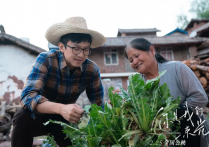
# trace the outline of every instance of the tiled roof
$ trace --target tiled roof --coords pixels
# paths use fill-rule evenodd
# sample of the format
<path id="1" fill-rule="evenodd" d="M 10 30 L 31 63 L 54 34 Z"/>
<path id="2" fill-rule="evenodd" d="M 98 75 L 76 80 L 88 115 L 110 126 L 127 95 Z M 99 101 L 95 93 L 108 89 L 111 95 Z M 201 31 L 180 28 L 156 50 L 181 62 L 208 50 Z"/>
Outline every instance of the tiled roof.
<path id="1" fill-rule="evenodd" d="M 209 38 L 199 37 L 197 37 L 191 38 L 188 35 L 182 36 L 181 37 L 177 36 L 172 36 L 154 37 L 143 37 L 144 38 L 151 42 L 154 45 L 176 45 L 185 44 L 185 45 L 201 43 L 205 41 L 209 40 Z M 132 36 L 127 36 L 125 37 L 111 37 L 113 38 L 108 37 L 106 38 L 106 42 L 100 47 L 123 47 L 127 45 L 128 43 L 134 39 L 138 38 L 142 38 L 142 37 Z"/>
<path id="2" fill-rule="evenodd" d="M 119 29 L 118 32 L 123 33 L 141 33 L 154 32 L 159 32 L 161 31 L 155 28 L 150 28 L 148 29 Z"/>
<path id="3" fill-rule="evenodd" d="M 170 35 L 176 32 L 179 32 L 183 34 L 189 34 L 187 32 L 181 29 L 177 28 L 176 29 L 172 31 L 165 35 L 166 36 Z"/>
<path id="4" fill-rule="evenodd" d="M 43 49 L 27 42 L 13 36 L 5 33 L 0 33 L 0 44 L 3 44 L 1 43 L 6 44 L 4 43 L 9 42 L 17 45 L 26 49 L 28 49 L 28 51 L 31 51 L 38 54 L 42 52 L 46 52 L 47 51 Z"/>

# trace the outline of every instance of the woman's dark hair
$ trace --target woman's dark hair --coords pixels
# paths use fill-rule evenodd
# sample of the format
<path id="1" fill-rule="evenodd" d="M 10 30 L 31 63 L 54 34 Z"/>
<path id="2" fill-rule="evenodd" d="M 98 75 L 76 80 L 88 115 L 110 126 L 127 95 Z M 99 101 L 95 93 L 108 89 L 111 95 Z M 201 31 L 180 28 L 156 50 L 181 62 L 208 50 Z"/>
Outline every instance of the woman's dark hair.
<path id="1" fill-rule="evenodd" d="M 153 46 L 149 41 L 143 38 L 137 38 L 139 39 L 135 39 L 130 42 L 125 49 L 125 53 L 126 59 L 127 57 L 128 59 L 127 52 L 129 48 L 129 47 L 133 47 L 132 48 L 144 51 L 148 51 L 146 52 L 150 51 L 150 46 Z M 157 61 L 157 62 L 161 63 L 168 62 L 168 60 L 167 60 L 162 56 L 158 53 L 156 51 L 155 57 Z"/>
<path id="2" fill-rule="evenodd" d="M 67 44 L 68 41 L 72 41 L 74 43 L 78 43 L 76 44 L 83 42 L 89 42 L 91 46 L 92 40 L 91 35 L 90 34 L 76 33 L 71 33 L 69 34 L 64 35 L 60 38 L 60 42 L 64 43 L 62 44 Z"/>

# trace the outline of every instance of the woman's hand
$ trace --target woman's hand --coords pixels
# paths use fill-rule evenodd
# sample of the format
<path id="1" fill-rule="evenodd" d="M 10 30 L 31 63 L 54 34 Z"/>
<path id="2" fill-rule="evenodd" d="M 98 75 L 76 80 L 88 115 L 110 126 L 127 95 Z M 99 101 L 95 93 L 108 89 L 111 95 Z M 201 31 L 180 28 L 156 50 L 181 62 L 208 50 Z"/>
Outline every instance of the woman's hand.
<path id="1" fill-rule="evenodd" d="M 116 89 L 112 91 L 113 94 L 117 93 L 118 95 L 119 93 L 120 92 L 122 91 L 120 89 Z M 112 105 L 110 100 L 108 100 L 108 103 Z"/>
<path id="2" fill-rule="evenodd" d="M 113 94 L 117 93 L 118 95 L 119 93 L 120 92 L 122 91 L 120 89 L 116 89 L 112 91 Z"/>

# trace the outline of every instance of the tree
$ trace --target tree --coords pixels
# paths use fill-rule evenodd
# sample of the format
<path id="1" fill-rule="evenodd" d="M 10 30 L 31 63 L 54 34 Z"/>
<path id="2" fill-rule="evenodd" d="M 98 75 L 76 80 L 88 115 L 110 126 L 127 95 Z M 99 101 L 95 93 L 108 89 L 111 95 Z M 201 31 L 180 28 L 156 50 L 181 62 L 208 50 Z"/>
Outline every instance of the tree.
<path id="1" fill-rule="evenodd" d="M 189 21 L 186 15 L 182 14 L 182 15 L 177 16 L 177 23 L 179 24 L 178 28 L 183 29 L 186 27 L 189 22 Z"/>
<path id="2" fill-rule="evenodd" d="M 209 0 L 196 0 L 192 2 L 190 12 L 194 13 L 198 19 L 209 19 Z"/>
<path id="3" fill-rule="evenodd" d="M 209 0 L 193 0 L 192 4 L 191 2 L 191 7 L 189 11 L 190 13 L 194 14 L 194 18 L 197 19 L 209 19 Z M 188 17 L 186 15 L 182 14 L 182 15 L 177 16 L 177 21 L 179 25 L 179 26 L 181 29 L 185 28 L 189 21 L 188 22 Z"/>

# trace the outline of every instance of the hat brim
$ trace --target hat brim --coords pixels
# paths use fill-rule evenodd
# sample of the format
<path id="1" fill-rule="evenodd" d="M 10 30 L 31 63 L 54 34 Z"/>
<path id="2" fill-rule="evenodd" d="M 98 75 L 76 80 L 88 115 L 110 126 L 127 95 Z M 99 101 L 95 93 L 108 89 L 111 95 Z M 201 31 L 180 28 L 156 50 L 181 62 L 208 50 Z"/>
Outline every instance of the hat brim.
<path id="1" fill-rule="evenodd" d="M 65 22 L 61 23 L 57 23 L 51 26 L 46 32 L 45 36 L 48 41 L 52 44 L 56 46 L 58 46 L 58 44 L 60 41 L 61 36 L 71 33 L 79 33 L 90 34 L 92 38 L 92 41 L 91 48 L 95 48 L 101 46 L 106 40 L 104 36 L 100 33 L 99 32 L 88 29 L 85 29 L 71 25 Z"/>

